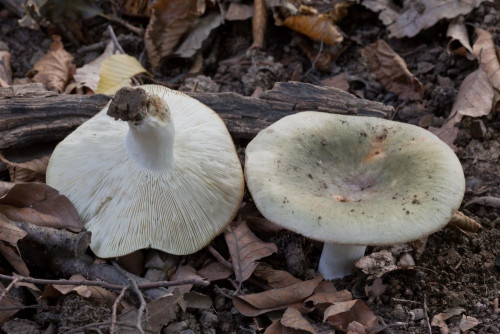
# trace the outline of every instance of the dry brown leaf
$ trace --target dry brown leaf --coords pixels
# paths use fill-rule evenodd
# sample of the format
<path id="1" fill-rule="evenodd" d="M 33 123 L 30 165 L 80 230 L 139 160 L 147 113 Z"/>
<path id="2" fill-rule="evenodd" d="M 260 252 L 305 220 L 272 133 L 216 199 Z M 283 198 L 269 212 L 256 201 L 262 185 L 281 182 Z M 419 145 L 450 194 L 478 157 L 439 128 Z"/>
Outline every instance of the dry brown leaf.
<path id="1" fill-rule="evenodd" d="M 431 127 L 430 126 L 428 130 L 433 133 L 437 136 L 444 142 L 450 146 L 455 152 L 457 148 L 454 144 L 454 142 L 457 137 L 458 133 L 457 123 L 458 125 L 463 117 L 462 113 L 456 113 L 451 115 L 443 125 L 439 128 Z"/>
<path id="2" fill-rule="evenodd" d="M 57 35 L 52 35 L 53 41 L 49 50 L 46 55 L 41 58 L 34 66 L 32 70 L 28 73 L 29 77 L 36 82 L 42 83 L 50 90 L 56 91 L 60 93 L 64 92 L 66 86 L 72 78 L 76 68 L 73 62 L 73 56 L 65 50 L 61 41 L 61 37 Z"/>
<path id="3" fill-rule="evenodd" d="M 457 96 L 452 108 L 451 115 L 457 112 L 463 115 L 473 117 L 480 117 L 489 114 L 492 108 L 493 104 L 494 91 L 489 81 L 486 73 L 480 68 L 467 76 L 463 81 L 461 85 Z M 500 66 L 499 68 L 499 75 L 500 73 Z"/>
<path id="4" fill-rule="evenodd" d="M 472 52 L 472 48 L 469 41 L 469 36 L 466 27 L 464 23 L 463 17 L 459 17 L 451 22 L 448 27 L 447 35 L 450 39 L 447 45 L 447 49 L 449 53 L 464 56 L 471 60 L 474 58 Z"/>
<path id="5" fill-rule="evenodd" d="M 252 5 L 250 5 L 234 2 L 230 2 L 227 10 L 225 14 L 224 18 L 229 21 L 238 20 L 246 20 L 252 17 L 254 12 L 254 9 Z"/>
<path id="6" fill-rule="evenodd" d="M 354 321 L 350 323 L 349 324 L 347 328 L 347 334 L 366 334 L 366 331 L 365 326 L 355 321 Z"/>
<path id="7" fill-rule="evenodd" d="M 201 16 L 205 11 L 205 0 L 160 0 L 153 4 L 151 17 L 145 33 L 144 40 L 149 61 L 154 69 L 159 68 L 162 59 L 172 54 L 174 49 L 179 43 L 183 35 L 187 33 L 193 26 L 197 18 Z"/>
<path id="8" fill-rule="evenodd" d="M 14 221 L 18 221 L 27 222 L 32 224 L 60 229 L 64 228 L 73 232 L 80 232 L 83 228 L 76 210 L 67 197 L 60 195 L 58 191 L 51 187 L 45 184 L 35 183 L 19 183 L 14 185 L 10 191 L 0 199 L 0 219 L 7 222 Z"/>
<path id="9" fill-rule="evenodd" d="M 98 57 L 89 63 L 81 67 L 76 69 L 76 73 L 74 77 L 75 82 L 80 84 L 92 90 L 93 93 L 97 92 L 98 85 L 100 77 L 100 68 L 103 62 L 109 57 L 116 53 L 117 51 L 114 46 L 113 42 L 109 42 L 102 54 Z"/>
<path id="10" fill-rule="evenodd" d="M 262 48 L 264 43 L 264 35 L 266 30 L 267 24 L 267 11 L 266 4 L 265 0 L 254 0 L 253 4 L 252 33 L 253 41 L 251 48 Z"/>
<path id="11" fill-rule="evenodd" d="M 23 276 L 29 276 L 29 270 L 24 262 L 21 257 L 16 245 L 15 249 L 0 242 L 0 253 L 14 269 L 18 273 Z"/>
<path id="12" fill-rule="evenodd" d="M 203 278 L 211 282 L 212 281 L 227 279 L 233 272 L 233 270 L 225 266 L 220 263 L 215 261 L 212 261 L 196 272 L 197 274 Z"/>
<path id="13" fill-rule="evenodd" d="M 1 325 L 8 320 L 15 314 L 23 307 L 23 304 L 19 301 L 10 296 L 10 294 L 8 294 L 4 296 L 0 302 L 0 325 Z M 0 291 L 4 291 L 5 290 L 5 286 L 0 282 Z"/>
<path id="14" fill-rule="evenodd" d="M 281 325 L 285 327 L 293 329 L 301 332 L 302 333 L 304 332 L 313 334 L 317 334 L 317 332 L 312 326 L 302 315 L 298 310 L 292 307 L 287 308 L 280 321 Z"/>
<path id="15" fill-rule="evenodd" d="M 224 235 L 231 257 L 237 281 L 242 282 L 248 279 L 252 274 L 257 265 L 256 261 L 273 253 L 277 252 L 277 246 L 272 243 L 265 243 L 255 236 L 250 230 L 245 221 L 239 220 L 234 222 L 226 228 Z"/>
<path id="16" fill-rule="evenodd" d="M 5 164 L 9 171 L 11 183 L 12 182 L 16 183 L 21 182 L 45 182 L 45 175 L 48 162 L 50 158 L 50 154 L 43 156 L 39 158 L 24 162 L 20 163 L 12 162 L 8 160 L 0 152 L 0 160 Z"/>
<path id="17" fill-rule="evenodd" d="M 295 277 L 286 271 L 273 269 L 271 266 L 265 263 L 259 263 L 254 272 L 254 276 L 261 280 L 265 281 L 270 287 L 275 288 L 280 288 L 288 286 L 302 281 Z"/>
<path id="18" fill-rule="evenodd" d="M 390 46 L 383 40 L 380 40 L 367 46 L 361 50 L 362 56 L 366 58 L 370 65 L 370 69 L 384 86 L 388 90 L 398 95 L 399 99 L 412 100 L 419 100 L 423 98 L 425 88 L 421 82 L 414 76 L 409 71 L 404 60 L 392 50 Z"/>
<path id="19" fill-rule="evenodd" d="M 344 73 L 339 74 L 329 78 L 323 79 L 322 82 L 325 86 L 331 87 L 343 90 L 343 91 L 348 92 L 349 88 L 349 83 L 347 79 L 347 75 L 344 71 Z"/>
<path id="20" fill-rule="evenodd" d="M 458 229 L 462 231 L 468 232 L 475 233 L 481 228 L 481 224 L 480 224 L 475 220 L 467 216 L 462 212 L 460 211 L 456 211 L 453 215 L 449 222 L 448 221 L 447 227 L 453 227 Z"/>
<path id="21" fill-rule="evenodd" d="M 378 325 L 378 321 L 375 315 L 365 304 L 362 300 L 357 299 L 350 301 L 336 303 L 327 308 L 324 314 L 323 321 L 328 323 L 338 330 L 346 331 L 351 322 L 355 321 L 366 328 L 374 327 Z"/>
<path id="22" fill-rule="evenodd" d="M 267 327 L 264 333 L 265 334 L 283 334 L 282 327 L 283 327 L 280 322 L 280 320 L 274 320 L 271 325 Z"/>
<path id="23" fill-rule="evenodd" d="M 360 269 L 366 274 L 370 275 L 370 277 L 380 277 L 386 273 L 392 271 L 399 269 L 395 264 L 395 260 L 391 252 L 387 250 L 383 250 L 378 252 L 372 253 L 366 256 L 364 256 L 355 263 L 355 267 Z"/>
<path id="24" fill-rule="evenodd" d="M 183 296 L 185 303 L 186 308 L 201 309 L 209 309 L 213 304 L 211 298 L 208 296 L 194 291 L 190 291 Z"/>
<path id="25" fill-rule="evenodd" d="M 16 247 L 18 241 L 24 238 L 27 234 L 25 231 L 19 228 L 8 221 L 4 220 L 0 214 L 0 240 L 9 244 L 14 247 Z M 1 215 L 1 210 L 0 213 Z"/>
<path id="26" fill-rule="evenodd" d="M 252 231 L 268 235 L 273 235 L 280 232 L 280 231 L 284 231 L 282 227 L 266 219 L 261 217 L 249 216 L 242 217 L 246 220 L 249 227 Z"/>
<path id="27" fill-rule="evenodd" d="M 12 81 L 12 73 L 10 65 L 10 60 L 11 54 L 7 51 L 0 51 L 0 87 L 8 87 L 11 85 Z"/>
<path id="28" fill-rule="evenodd" d="M 304 302 L 304 304 L 312 304 L 312 307 L 315 307 L 321 304 L 331 304 L 339 302 L 343 302 L 352 300 L 352 294 L 347 290 L 340 290 L 342 291 L 330 292 L 318 292 L 307 298 Z M 311 306 L 306 305 L 307 308 Z"/>
<path id="29" fill-rule="evenodd" d="M 202 277 L 201 277 L 197 274 L 195 269 L 189 265 L 183 265 L 178 268 L 176 272 L 172 275 L 171 280 L 175 280 L 194 279 L 202 280 Z M 175 288 L 184 294 L 189 292 L 193 286 L 192 284 L 188 284 L 184 285 L 180 285 Z"/>
<path id="30" fill-rule="evenodd" d="M 282 25 L 287 27 L 311 38 L 317 41 L 332 45 L 335 45 L 343 41 L 343 37 L 339 30 L 332 22 L 331 18 L 325 15 L 320 14 L 316 15 L 302 15 L 290 16 L 282 21 Z"/>
<path id="31" fill-rule="evenodd" d="M 293 284 L 283 288 L 273 289 L 258 293 L 237 296 L 233 297 L 233 304 L 240 313 L 246 316 L 253 317 L 274 310 L 283 309 L 294 304 L 298 303 L 299 309 L 303 300 L 311 295 L 318 284 L 322 279 L 321 275 L 313 279 Z"/>
<path id="32" fill-rule="evenodd" d="M 460 319 L 459 327 L 461 331 L 465 332 L 471 329 L 481 323 L 479 320 L 471 316 L 469 316 L 463 315 L 461 321 Z"/>
<path id="33" fill-rule="evenodd" d="M 10 182 L 2 181 L 0 181 L 0 197 L 1 197 L 8 193 L 10 190 L 15 184 Z"/>
<path id="34" fill-rule="evenodd" d="M 388 26 L 390 37 L 402 38 L 403 37 L 412 37 L 416 35 L 422 30 L 431 27 L 442 19 L 450 19 L 467 14 L 477 7 L 483 2 L 491 2 L 491 0 L 422 0 L 418 1 L 409 1 L 404 3 L 409 5 L 403 9 L 399 14 L 395 22 Z"/>
<path id="35" fill-rule="evenodd" d="M 476 27 L 476 33 L 478 37 L 476 41 L 473 46 L 473 53 L 476 58 L 480 61 L 481 68 L 487 75 L 491 84 L 496 90 L 500 91 L 500 63 L 499 59 L 496 54 L 495 47 L 492 34 L 487 31 Z"/>
<path id="36" fill-rule="evenodd" d="M 466 310 L 458 307 L 456 308 L 449 309 L 442 313 L 440 313 L 433 317 L 433 318 L 431 322 L 431 326 L 435 326 L 440 328 L 441 333 L 448 333 L 449 329 L 448 330 L 448 325 L 446 324 L 446 320 L 454 316 L 456 316 L 462 314 Z"/>

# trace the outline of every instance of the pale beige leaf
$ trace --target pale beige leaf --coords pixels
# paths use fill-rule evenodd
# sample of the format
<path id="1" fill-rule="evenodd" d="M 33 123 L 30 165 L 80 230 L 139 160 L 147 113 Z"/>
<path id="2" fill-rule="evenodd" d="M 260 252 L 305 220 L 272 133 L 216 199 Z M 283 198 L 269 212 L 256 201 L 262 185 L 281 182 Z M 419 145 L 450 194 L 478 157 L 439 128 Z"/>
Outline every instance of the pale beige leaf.
<path id="1" fill-rule="evenodd" d="M 248 279 L 252 274 L 257 265 L 256 261 L 273 253 L 277 252 L 277 246 L 272 243 L 266 243 L 262 241 L 253 234 L 248 227 L 245 221 L 239 220 L 227 227 L 224 235 L 232 261 L 236 278 L 240 283 Z"/>
<path id="2" fill-rule="evenodd" d="M 42 83 L 50 90 L 56 91 L 60 93 L 63 92 L 66 86 L 72 78 L 76 68 L 73 62 L 73 56 L 65 50 L 61 41 L 61 37 L 57 35 L 52 35 L 53 42 L 47 54 L 40 59 L 34 66 L 32 70 L 28 73 L 29 77 L 36 82 Z"/>
<path id="3" fill-rule="evenodd" d="M 113 94 L 122 87 L 129 86 L 131 81 L 130 80 L 133 76 L 142 73 L 147 73 L 147 72 L 136 58 L 125 54 L 118 54 L 110 56 L 103 61 L 100 68 L 100 74 L 97 93 L 109 94 Z"/>
<path id="4" fill-rule="evenodd" d="M 0 87 L 8 87 L 11 85 L 12 81 L 12 73 L 10 65 L 10 60 L 11 56 L 9 52 L 7 51 L 0 51 Z"/>
<path id="5" fill-rule="evenodd" d="M 75 82 L 81 85 L 90 89 L 94 92 L 97 92 L 100 75 L 100 68 L 102 64 L 108 57 L 112 56 L 116 51 L 113 42 L 109 42 L 104 51 L 101 55 L 89 63 L 81 67 L 76 69 L 76 73 L 74 77 Z"/>
<path id="6" fill-rule="evenodd" d="M 370 69 L 384 86 L 388 90 L 398 95 L 399 99 L 414 100 L 418 100 L 422 99 L 425 89 L 423 85 L 408 69 L 404 60 L 396 53 L 392 49 L 384 40 L 380 40 L 367 46 L 361 50 L 362 56 L 367 59 L 370 65 Z"/>
<path id="7" fill-rule="evenodd" d="M 185 58 L 189 58 L 193 56 L 197 51 L 201 49 L 203 43 L 209 36 L 212 30 L 216 28 L 221 25 L 223 21 L 223 17 L 219 11 L 213 11 L 208 14 L 196 20 L 192 29 L 182 43 L 175 49 L 174 54 L 180 57 Z"/>
<path id="8" fill-rule="evenodd" d="M 250 5 L 234 2 L 230 2 L 227 10 L 225 14 L 224 18 L 229 21 L 238 20 L 246 20 L 252 17 L 253 15 L 254 10 L 252 5 Z"/>
<path id="9" fill-rule="evenodd" d="M 475 56 L 480 62 L 481 68 L 487 75 L 491 84 L 496 90 L 500 91 L 500 62 L 497 56 L 493 39 L 493 36 L 487 31 L 476 27 L 476 33 L 478 37 L 476 41 L 473 46 L 473 52 Z"/>
<path id="10" fill-rule="evenodd" d="M 471 60 L 473 59 L 472 48 L 470 44 L 467 29 L 464 23 L 463 17 L 459 17 L 448 24 L 447 36 L 450 40 L 447 45 L 448 53 L 460 55 L 465 56 Z"/>
<path id="11" fill-rule="evenodd" d="M 2 211 L 2 206 L 0 206 L 0 240 L 9 244 L 14 247 L 16 247 L 18 241 L 24 238 L 27 234 L 25 231 L 19 228 L 4 218 Z"/>
<path id="12" fill-rule="evenodd" d="M 378 325 L 378 321 L 375 315 L 365 304 L 362 300 L 357 299 L 355 300 L 335 303 L 325 310 L 323 321 L 328 323 L 338 330 L 346 331 L 351 322 L 355 321 L 367 328 L 373 327 Z"/>
<path id="13" fill-rule="evenodd" d="M 50 154 L 41 157 L 36 159 L 19 163 L 8 161 L 0 152 L 0 160 L 5 164 L 9 171 L 11 181 L 16 183 L 21 182 L 45 182 L 45 177 L 46 169 L 50 158 Z"/>
<path id="14" fill-rule="evenodd" d="M 486 73 L 480 68 L 466 77 L 460 86 L 458 94 L 452 108 L 451 114 L 459 113 L 465 116 L 478 117 L 489 114 L 492 108 L 493 104 L 494 91 L 489 81 Z"/>
<path id="15" fill-rule="evenodd" d="M 302 315 L 298 310 L 292 307 L 287 308 L 280 321 L 281 324 L 286 327 L 291 328 L 295 330 L 306 332 L 306 333 L 317 334 L 317 332 L 312 326 Z"/>
<path id="16" fill-rule="evenodd" d="M 469 316 L 463 315 L 461 320 L 459 324 L 459 328 L 464 332 L 465 332 L 471 329 L 481 323 L 479 320 L 473 317 Z"/>

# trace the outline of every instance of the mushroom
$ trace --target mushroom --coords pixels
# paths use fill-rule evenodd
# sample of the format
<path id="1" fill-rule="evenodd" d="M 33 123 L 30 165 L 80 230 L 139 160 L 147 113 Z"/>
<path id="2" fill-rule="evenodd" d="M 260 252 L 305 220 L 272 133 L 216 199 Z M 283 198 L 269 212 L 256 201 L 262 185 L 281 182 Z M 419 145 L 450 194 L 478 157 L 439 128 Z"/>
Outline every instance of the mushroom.
<path id="1" fill-rule="evenodd" d="M 446 224 L 460 205 L 464 193 L 465 183 L 462 167 L 457 157 L 447 145 L 427 130 L 411 125 L 377 118 L 349 116 L 317 112 L 301 112 L 284 118 L 263 130 L 251 141 L 246 149 L 245 175 L 248 188 L 259 211 L 270 221 L 315 240 L 323 241 L 324 245 L 319 264 L 319 271 L 327 280 L 351 274 L 353 262 L 364 255 L 366 245 L 387 245 L 415 240 L 438 230 Z"/>
<path id="2" fill-rule="evenodd" d="M 86 228 L 92 232 L 91 248 L 97 256 L 104 258 L 122 256 L 143 248 L 153 248 L 177 255 L 190 254 L 206 246 L 234 217 L 241 203 L 244 190 L 244 180 L 241 166 L 231 137 L 223 121 L 213 110 L 185 94 L 155 85 L 145 85 L 138 88 L 124 88 L 118 91 L 111 103 L 58 144 L 49 162 L 47 173 L 47 184 L 57 189 L 73 202 Z"/>

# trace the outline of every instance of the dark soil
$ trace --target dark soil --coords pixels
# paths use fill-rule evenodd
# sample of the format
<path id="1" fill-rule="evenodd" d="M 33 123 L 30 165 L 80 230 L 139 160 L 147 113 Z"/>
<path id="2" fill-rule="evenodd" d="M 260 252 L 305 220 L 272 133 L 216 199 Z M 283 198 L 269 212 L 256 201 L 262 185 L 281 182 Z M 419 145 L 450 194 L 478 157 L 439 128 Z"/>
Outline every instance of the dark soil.
<path id="1" fill-rule="evenodd" d="M 350 7 L 348 16 L 339 24 L 346 36 L 346 49 L 333 64 L 330 71 L 322 72 L 312 69 L 310 61 L 293 41 L 296 36 L 287 28 L 273 26 L 271 16 L 266 38 L 267 47 L 262 50 L 247 50 L 251 43 L 251 22 L 227 22 L 212 35 L 204 50 L 204 77 L 187 75 L 191 62 L 172 59 L 155 75 L 155 79 L 183 89 L 192 89 L 194 81 L 199 91 L 231 91 L 250 96 L 258 87 L 270 89 L 276 81 L 289 81 L 297 67 L 302 66 L 301 81 L 322 85 L 321 81 L 341 73 L 347 74 L 350 92 L 362 97 L 394 106 L 397 111 L 395 120 L 426 126 L 440 126 L 449 114 L 460 84 L 467 75 L 477 68 L 477 62 L 448 54 L 446 34 L 447 24 L 442 22 L 410 39 L 389 39 L 385 28 L 376 15 L 360 6 Z M 347 288 L 358 298 L 363 299 L 379 318 L 380 322 L 389 325 L 383 333 L 440 333 L 438 326 L 430 328 L 427 321 L 450 308 L 460 307 L 465 309 L 465 315 L 477 318 L 481 323 L 467 333 L 500 333 L 500 311 L 494 311 L 494 300 L 500 298 L 500 209 L 483 205 L 472 205 L 461 210 L 481 223 L 482 227 L 476 234 L 446 228 L 430 236 L 421 257 L 414 255 L 416 268 L 393 271 L 382 276 L 388 290 L 378 298 L 368 298 L 363 288 L 372 282 L 359 269 L 351 276 L 334 282 L 338 289 Z M 478 196 L 500 196 L 500 115 L 493 113 L 480 119 L 486 131 L 476 131 L 478 119 L 464 118 L 457 141 L 457 154 L 462 162 L 466 178 L 465 203 Z M 178 318 L 163 333 L 262 333 L 257 324 L 264 328 L 270 323 L 265 317 L 254 320 L 240 315 L 221 291 L 231 295 L 233 287 L 224 283 L 220 286 L 197 290 L 212 297 L 214 305 L 212 309 L 179 313 Z M 394 93 L 386 91 L 369 71 L 366 62 L 360 55 L 360 49 L 379 39 L 385 39 L 396 52 L 404 58 L 410 71 L 427 87 L 424 100 L 416 102 L 401 101 Z M 33 30 L 18 27 L 17 19 L 0 5 L 0 49 L 8 49 L 12 54 L 12 69 L 14 78 L 23 78 L 33 65 L 49 48 L 51 41 L 46 30 Z M 316 271 L 321 245 L 290 232 L 271 237 L 259 234 L 263 240 L 275 242 L 279 248 L 279 253 L 265 260 L 277 269 L 286 269 L 301 279 L 313 277 Z M 19 328 L 11 321 L 1 329 L 6 333 L 20 333 L 22 325 L 28 329 L 24 333 L 34 333 L 49 325 L 51 311 L 39 313 L 24 311 L 17 314 Z M 483 28 L 500 26 L 500 12 L 490 5 L 482 5 L 466 17 L 466 23 Z M 62 312 L 58 325 L 75 327 L 86 322 L 75 318 L 75 312 L 90 306 L 73 298 L 58 304 L 57 309 Z M 126 52 L 144 61 L 144 42 L 121 26 L 113 25 Z M 65 48 L 74 55 L 78 67 L 100 55 L 102 48 L 87 53 L 85 46 L 76 46 L 66 41 Z M 86 24 L 94 42 L 108 40 L 104 19 L 92 19 Z M 84 312 L 88 322 L 100 320 L 104 311 L 94 304 L 93 312 Z M 207 258 L 206 249 L 187 259 L 195 266 L 201 264 L 200 258 Z M 447 320 L 450 328 L 460 321 L 461 315 Z M 500 31 L 493 32 L 496 46 L 500 45 Z M 249 292 L 260 290 L 250 284 L 244 288 Z M 217 238 L 215 244 L 225 248 L 223 239 Z M 293 261 L 288 258 L 289 253 L 298 255 Z M 322 319 L 311 319 L 319 325 Z M 244 199 L 251 201 L 248 195 Z"/>

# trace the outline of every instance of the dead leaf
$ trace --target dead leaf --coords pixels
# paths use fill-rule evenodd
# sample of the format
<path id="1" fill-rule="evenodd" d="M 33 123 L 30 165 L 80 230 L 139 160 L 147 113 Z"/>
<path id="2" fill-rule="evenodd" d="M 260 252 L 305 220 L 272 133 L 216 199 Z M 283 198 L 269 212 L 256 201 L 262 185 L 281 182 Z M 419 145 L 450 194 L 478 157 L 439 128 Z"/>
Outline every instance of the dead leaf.
<path id="1" fill-rule="evenodd" d="M 466 232 L 475 233 L 481 228 L 481 224 L 480 224 L 475 220 L 474 219 L 467 216 L 462 212 L 460 211 L 456 211 L 453 215 L 449 222 L 448 221 L 447 227 L 453 227 Z"/>
<path id="2" fill-rule="evenodd" d="M 41 157 L 36 159 L 19 163 L 8 161 L 0 152 L 0 160 L 5 164 L 9 171 L 11 183 L 12 182 L 16 183 L 21 182 L 45 182 L 45 176 L 48 163 L 50 158 L 50 154 Z"/>
<path id="3" fill-rule="evenodd" d="M 331 18 L 322 14 L 315 15 L 301 15 L 289 16 L 282 21 L 282 25 L 287 27 L 309 37 L 314 40 L 332 45 L 336 45 L 342 41 L 343 37 L 339 30 L 332 22 Z"/>
<path id="4" fill-rule="evenodd" d="M 476 27 L 476 33 L 478 37 L 476 41 L 473 46 L 473 53 L 476 58 L 480 61 L 481 69 L 486 73 L 491 84 L 498 91 L 500 91 L 500 62 L 496 54 L 495 47 L 492 34 L 487 31 Z"/>
<path id="5" fill-rule="evenodd" d="M 176 289 L 172 293 L 161 297 L 147 303 L 146 311 L 142 316 L 142 328 L 148 333 L 160 333 L 163 326 L 174 320 L 177 312 L 179 303 L 183 302 L 183 294 Z M 136 334 L 137 330 L 135 326 L 137 322 L 138 311 L 136 307 L 130 307 L 122 312 L 118 317 L 117 326 L 117 333 L 124 334 Z"/>
<path id="6" fill-rule="evenodd" d="M 171 279 L 173 281 L 175 280 L 194 279 L 202 280 L 202 277 L 201 277 L 197 274 L 195 269 L 189 265 L 181 265 L 177 270 L 172 276 Z M 193 285 L 191 284 L 185 284 L 187 285 L 182 285 L 176 286 L 176 289 L 180 291 L 182 294 L 187 293 L 192 289 Z"/>
<path id="7" fill-rule="evenodd" d="M 462 15 L 448 24 L 447 36 L 450 40 L 447 45 L 448 52 L 452 54 L 464 56 L 471 60 L 474 58 L 472 50 L 469 40 L 469 36 Z"/>
<path id="8" fill-rule="evenodd" d="M 283 334 L 282 326 L 280 322 L 280 319 L 278 320 L 273 321 L 271 325 L 267 327 L 264 333 L 265 334 Z"/>
<path id="9" fill-rule="evenodd" d="M 61 41 L 61 37 L 57 35 L 52 35 L 53 41 L 49 50 L 46 55 L 41 58 L 28 73 L 28 77 L 37 82 L 43 83 L 48 89 L 62 93 L 73 76 L 76 68 L 73 62 L 73 56 L 65 50 Z"/>
<path id="10" fill-rule="evenodd" d="M 455 308 L 449 309 L 442 313 L 440 313 L 434 316 L 431 322 L 431 326 L 434 326 L 439 327 L 442 333 L 448 333 L 448 325 L 446 324 L 446 320 L 454 316 L 456 316 L 461 314 L 466 311 L 464 310 L 466 309 L 456 307 L 458 308 Z"/>
<path id="11" fill-rule="evenodd" d="M 13 298 L 10 294 L 8 294 L 4 296 L 0 302 L 0 325 L 4 323 L 8 320 L 15 314 L 23 307 L 23 304 L 19 301 L 18 300 Z M 5 290 L 5 286 L 0 282 L 0 291 L 4 291 Z"/>
<path id="12" fill-rule="evenodd" d="M 0 253 L 14 269 L 18 273 L 23 276 L 29 277 L 30 273 L 28 268 L 22 259 L 18 250 L 17 246 L 13 248 L 8 246 L 3 243 L 0 243 Z"/>
<path id="13" fill-rule="evenodd" d="M 83 227 L 79 219 L 78 213 L 67 197 L 60 195 L 58 191 L 51 187 L 45 184 L 35 183 L 19 183 L 14 185 L 10 191 L 0 199 L 0 221 L 18 221 L 27 222 L 32 224 L 60 229 L 64 228 L 73 232 L 78 232 L 82 231 Z"/>
<path id="14" fill-rule="evenodd" d="M 252 5 L 250 5 L 234 2 L 230 2 L 227 10 L 225 14 L 224 18 L 229 21 L 240 20 L 246 20 L 252 17 L 253 15 L 254 9 Z"/>
<path id="15" fill-rule="evenodd" d="M 227 279 L 233 272 L 233 270 L 227 267 L 216 261 L 212 261 L 196 272 L 197 274 L 203 278 L 211 282 L 218 280 Z"/>
<path id="16" fill-rule="evenodd" d="M 7 51 L 0 51 L 0 87 L 9 87 L 12 83 L 12 73 L 10 65 L 10 60 L 11 54 Z"/>
<path id="17" fill-rule="evenodd" d="M 2 181 L 0 181 L 0 197 L 1 197 L 8 193 L 10 190 L 15 184 L 10 182 Z"/>
<path id="18" fill-rule="evenodd" d="M 14 247 L 17 247 L 17 242 L 25 237 L 27 234 L 25 231 L 19 228 L 8 221 L 5 220 L 0 218 L 0 241 L 6 242 L 7 243 Z"/>
<path id="19" fill-rule="evenodd" d="M 461 320 L 460 321 L 459 327 L 461 331 L 465 332 L 471 329 L 481 323 L 479 320 L 473 317 L 469 316 L 463 315 Z"/>
<path id="20" fill-rule="evenodd" d="M 270 287 L 275 288 L 280 288 L 288 286 L 302 281 L 295 277 L 286 271 L 273 269 L 271 266 L 265 263 L 259 263 L 254 272 L 254 276 L 261 280 L 265 281 Z"/>
<path id="21" fill-rule="evenodd" d="M 108 57 L 101 63 L 99 81 L 96 93 L 111 94 L 116 93 L 121 87 L 131 86 L 131 78 L 135 75 L 142 73 L 148 73 L 137 59 L 131 56 L 124 54 L 116 54 Z"/>
<path id="22" fill-rule="evenodd" d="M 119 0 L 119 7 L 122 12 L 123 13 L 130 16 L 143 17 L 149 17 L 151 11 L 149 7 L 150 1 L 146 0 Z"/>
<path id="23" fill-rule="evenodd" d="M 193 291 L 187 292 L 189 293 L 184 294 L 183 299 L 184 299 L 186 308 L 201 309 L 207 309 L 211 308 L 213 304 L 211 299 L 209 296 Z"/>
<path id="24" fill-rule="evenodd" d="M 264 35 L 266 30 L 267 24 L 267 8 L 265 0 L 254 0 L 253 4 L 252 33 L 253 41 L 251 48 L 262 48 L 264 44 Z"/>
<path id="25" fill-rule="evenodd" d="M 257 265 L 256 261 L 273 253 L 277 252 L 277 246 L 272 243 L 265 243 L 255 236 L 250 230 L 245 221 L 240 220 L 233 222 L 226 230 L 224 234 L 232 261 L 236 278 L 238 282 L 242 282 L 248 279 L 252 274 Z"/>
<path id="26" fill-rule="evenodd" d="M 457 137 L 458 133 L 458 128 L 457 126 L 460 122 L 463 117 L 464 116 L 460 113 L 453 114 L 448 119 L 445 124 L 443 124 L 440 128 L 430 127 L 429 126 L 428 130 L 440 138 L 444 142 L 450 146 L 455 152 L 457 148 L 454 144 L 454 142 Z"/>
<path id="27" fill-rule="evenodd" d="M 181 39 L 193 26 L 197 18 L 201 16 L 205 11 L 205 0 L 159 0 L 152 7 L 152 14 L 144 36 L 144 40 L 149 61 L 154 69 L 159 68 L 162 59 L 172 54 L 173 50 L 179 43 Z"/>
<path id="28" fill-rule="evenodd" d="M 384 25 L 388 26 L 394 23 L 398 19 L 399 15 L 400 8 L 397 7 L 392 0 L 365 0 L 360 3 L 364 6 L 374 12 L 379 12 L 379 18 L 384 24 Z"/>
<path id="29" fill-rule="evenodd" d="M 390 46 L 383 40 L 380 40 L 367 46 L 361 50 L 362 56 L 367 59 L 370 65 L 370 69 L 375 75 L 380 82 L 384 85 L 386 89 L 398 95 L 399 99 L 412 100 L 419 100 L 423 98 L 425 88 L 421 82 L 414 76 L 409 71 L 404 60 L 392 50 Z"/>
<path id="30" fill-rule="evenodd" d="M 359 259 L 355 264 L 355 267 L 360 269 L 366 274 L 370 275 L 370 277 L 380 277 L 386 273 L 392 271 L 399 269 L 395 264 L 395 260 L 393 256 L 389 250 L 383 250 L 378 252 L 372 253 Z"/>
<path id="31" fill-rule="evenodd" d="M 298 310 L 292 307 L 287 308 L 280 321 L 281 325 L 285 327 L 293 329 L 299 331 L 314 334 L 318 333 L 312 326 L 302 315 Z"/>
<path id="32" fill-rule="evenodd" d="M 268 290 L 263 292 L 245 295 L 241 295 L 233 297 L 233 304 L 240 313 L 246 316 L 251 317 L 266 313 L 273 310 L 283 309 L 295 303 L 301 304 L 303 300 L 312 294 L 315 288 L 322 279 L 323 277 L 319 276 L 311 280 L 304 281 L 281 288 Z"/>
<path id="33" fill-rule="evenodd" d="M 75 82 L 80 84 L 88 88 L 93 92 L 97 92 L 100 75 L 100 68 L 103 62 L 109 57 L 119 51 L 115 49 L 113 42 L 110 41 L 107 45 L 103 53 L 98 57 L 89 63 L 81 67 L 76 69 L 76 73 L 74 77 Z"/>
<path id="34" fill-rule="evenodd" d="M 336 303 L 327 308 L 324 314 L 323 321 L 328 323 L 338 330 L 347 331 L 349 324 L 354 321 L 360 324 L 366 328 L 374 327 L 378 325 L 378 321 L 375 315 L 365 304 L 362 300 L 357 299 L 350 301 Z"/>
<path id="35" fill-rule="evenodd" d="M 460 86 L 458 94 L 452 108 L 451 115 L 457 112 L 463 115 L 473 117 L 480 117 L 489 114 L 492 108 L 493 104 L 494 91 L 489 81 L 486 73 L 480 68 L 467 76 L 463 81 Z M 500 75 L 500 66 L 498 69 Z"/>
<path id="36" fill-rule="evenodd" d="M 196 19 L 195 23 L 187 36 L 181 44 L 175 49 L 174 54 L 180 57 L 185 58 L 189 58 L 193 56 L 197 52 L 201 49 L 203 43 L 209 36 L 213 29 L 214 29 L 221 25 L 223 21 L 223 17 L 219 11 L 213 11 L 200 18 Z"/>
<path id="37" fill-rule="evenodd" d="M 316 292 L 311 296 L 304 301 L 305 306 L 308 308 L 315 308 L 324 304 L 330 305 L 339 302 L 349 301 L 353 299 L 352 294 L 347 290 L 340 290 L 342 291 L 328 292 Z"/>

